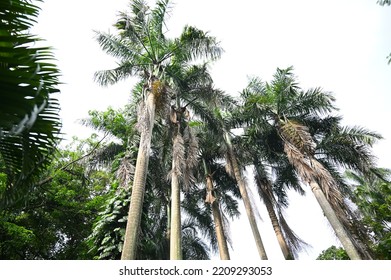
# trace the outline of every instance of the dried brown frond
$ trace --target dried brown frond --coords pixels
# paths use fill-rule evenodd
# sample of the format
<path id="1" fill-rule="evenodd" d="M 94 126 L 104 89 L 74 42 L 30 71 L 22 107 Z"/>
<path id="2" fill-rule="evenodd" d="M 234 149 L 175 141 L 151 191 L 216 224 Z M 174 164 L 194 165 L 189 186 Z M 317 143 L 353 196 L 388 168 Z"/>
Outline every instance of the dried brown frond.
<path id="1" fill-rule="evenodd" d="M 183 164 L 185 157 L 185 151 L 184 140 L 181 134 L 178 132 L 175 137 L 173 141 L 173 161 L 174 163 L 172 168 L 172 172 L 175 172 L 178 177 L 182 177 L 182 170 Z"/>
<path id="2" fill-rule="evenodd" d="M 184 162 L 184 164 L 183 171 L 184 169 L 183 179 L 184 185 L 186 189 L 190 188 L 190 185 L 194 183 L 195 182 L 195 178 L 193 172 L 193 171 L 197 164 L 198 163 L 199 145 L 198 139 L 193 131 L 194 129 L 188 126 L 184 129 L 184 135 L 183 137 L 186 148 L 186 158 Z"/>
<path id="3" fill-rule="evenodd" d="M 309 131 L 308 127 L 300 124 L 291 120 L 287 120 L 280 125 L 279 130 L 281 136 L 283 140 L 290 143 L 299 150 L 303 154 L 313 155 L 315 151 L 316 145 Z"/>
<path id="4" fill-rule="evenodd" d="M 177 113 L 173 105 L 172 107 L 171 105 L 169 115 L 170 115 L 170 119 L 171 123 L 176 124 L 177 124 L 178 120 L 177 122 Z"/>
<path id="5" fill-rule="evenodd" d="M 171 92 L 169 87 L 167 83 L 163 81 L 159 80 L 154 80 L 151 84 L 151 91 L 154 97 L 154 99 L 156 107 L 156 113 L 160 118 L 164 119 L 168 122 L 168 117 L 170 114 L 170 108 Z"/>
<path id="6" fill-rule="evenodd" d="M 116 175 L 119 181 L 121 187 L 125 188 L 125 189 L 129 188 L 129 183 L 134 180 L 133 179 L 134 175 L 135 167 L 131 162 L 128 157 L 124 157 L 121 161 L 118 169 L 116 173 Z"/>
<path id="7" fill-rule="evenodd" d="M 228 218 L 225 214 L 225 210 L 224 212 L 222 208 L 221 210 L 221 207 L 219 203 L 219 209 L 222 217 L 223 227 L 224 235 L 229 246 L 233 249 L 233 243 L 231 237 L 230 222 Z"/>

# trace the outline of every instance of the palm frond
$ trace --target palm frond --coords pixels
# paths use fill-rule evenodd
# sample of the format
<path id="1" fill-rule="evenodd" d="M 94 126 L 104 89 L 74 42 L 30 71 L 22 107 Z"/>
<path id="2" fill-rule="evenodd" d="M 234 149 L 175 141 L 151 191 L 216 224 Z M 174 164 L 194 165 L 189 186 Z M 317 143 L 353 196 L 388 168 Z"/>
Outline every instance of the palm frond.
<path id="1" fill-rule="evenodd" d="M 193 131 L 194 129 L 188 126 L 187 126 L 184 131 L 183 139 L 186 146 L 186 153 L 184 165 L 183 170 L 184 168 L 183 180 L 185 188 L 188 189 L 195 183 L 195 178 L 193 174 L 193 171 L 195 167 L 198 162 L 198 157 L 199 149 L 198 140 L 196 136 Z"/>
<path id="2" fill-rule="evenodd" d="M 311 246 L 310 245 L 301 239 L 292 229 L 288 224 L 281 210 L 281 208 L 278 212 L 278 217 L 283 233 L 283 234 L 294 257 L 297 259 L 299 252 L 304 251 L 307 247 Z"/>
<path id="3" fill-rule="evenodd" d="M 284 121 L 286 122 L 282 122 L 279 128 L 280 135 L 284 142 L 288 142 L 292 145 L 302 153 L 304 154 L 313 155 L 315 151 L 316 145 L 310 133 L 309 132 L 309 128 L 299 123 L 289 120 Z"/>
<path id="4" fill-rule="evenodd" d="M 203 31 L 191 26 L 185 26 L 179 39 L 176 41 L 179 46 L 175 51 L 175 56 L 179 58 L 182 61 L 190 61 L 205 57 L 206 59 L 216 60 L 220 58 L 223 50 L 219 45 L 215 37 L 212 37 Z"/>
<path id="5" fill-rule="evenodd" d="M 32 187 L 36 176 L 49 163 L 58 142 L 61 124 L 59 116 L 59 103 L 53 96 L 58 90 L 60 72 L 54 63 L 54 58 L 50 47 L 34 47 L 34 43 L 41 39 L 29 34 L 29 29 L 35 22 L 40 8 L 27 1 L 2 1 L 0 12 L 1 17 L 0 34 L 1 38 L 0 67 L 0 118 L 0 160 L 5 164 L 2 171 L 7 174 L 7 190 L 0 194 L 1 207 L 21 198 L 28 193 L 28 188 Z"/>

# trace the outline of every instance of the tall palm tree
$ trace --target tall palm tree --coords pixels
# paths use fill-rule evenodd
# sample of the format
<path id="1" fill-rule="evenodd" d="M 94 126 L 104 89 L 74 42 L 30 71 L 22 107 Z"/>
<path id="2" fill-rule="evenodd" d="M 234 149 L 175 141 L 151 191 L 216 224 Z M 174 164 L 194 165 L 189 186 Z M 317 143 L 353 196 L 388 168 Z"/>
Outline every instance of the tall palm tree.
<path id="1" fill-rule="evenodd" d="M 336 180 L 315 154 L 316 143 L 322 135 L 312 136 L 310 132 L 310 123 L 319 122 L 323 115 L 332 112 L 335 108 L 333 104 L 334 99 L 331 94 L 324 92 L 319 88 L 303 91 L 299 88 L 292 73 L 292 67 L 284 70 L 278 69 L 271 84 L 264 83 L 257 79 L 252 80 L 244 93 L 246 99 L 244 107 L 257 108 L 258 114 L 256 121 L 261 123 L 265 126 L 270 126 L 274 128 L 289 160 L 302 180 L 310 185 L 311 189 L 325 214 L 351 259 L 362 259 L 347 228 L 347 214 L 342 195 Z"/>
<path id="2" fill-rule="evenodd" d="M 166 70 L 171 71 L 176 73 L 175 78 L 172 78 L 173 103 L 170 109 L 170 125 L 172 129 L 173 147 L 173 154 L 171 176 L 172 190 L 172 217 L 171 221 L 172 225 L 171 229 L 172 259 L 180 259 L 180 185 L 183 185 L 185 190 L 195 183 L 194 172 L 198 161 L 199 147 L 195 126 L 191 123 L 195 121 L 211 122 L 213 117 L 208 108 L 213 104 L 220 104 L 231 99 L 220 91 L 213 89 L 213 81 L 207 69 L 207 64 L 202 65 L 193 65 L 189 67 L 185 65 L 177 65 Z"/>
<path id="3" fill-rule="evenodd" d="M 215 230 L 215 235 L 217 240 L 220 259 L 225 260 L 229 260 L 230 256 L 228 248 L 229 238 L 227 215 L 231 218 L 237 217 L 239 214 L 236 201 L 230 194 L 234 195 L 236 198 L 240 198 L 240 193 L 238 192 L 235 180 L 229 175 L 224 167 L 224 153 L 221 151 L 219 143 L 219 137 L 215 135 L 210 131 L 202 131 L 199 136 L 200 138 L 200 162 L 198 174 L 199 174 L 199 179 L 205 187 L 205 196 L 204 200 L 207 205 L 210 205 L 212 212 Z"/>
<path id="4" fill-rule="evenodd" d="M 299 251 L 308 245 L 297 236 L 288 224 L 284 216 L 284 209 L 288 207 L 287 189 L 295 189 L 299 194 L 304 194 L 304 190 L 300 186 L 299 180 L 294 170 L 286 158 L 287 157 L 281 156 L 283 149 L 279 142 L 275 140 L 276 134 L 274 130 L 269 127 L 263 127 L 257 122 L 252 122 L 253 115 L 258 113 L 247 108 L 244 112 L 241 108 L 234 115 L 239 112 L 241 116 L 235 116 L 238 122 L 245 126 L 244 133 L 239 139 L 239 148 L 244 161 L 249 165 L 253 165 L 254 173 L 254 182 L 257 187 L 259 195 L 266 208 L 278 242 L 285 259 L 292 259 L 296 257 Z"/>
<path id="5" fill-rule="evenodd" d="M 232 177 L 234 177 L 236 181 L 243 201 L 254 239 L 259 255 L 262 260 L 267 260 L 267 256 L 259 230 L 257 225 L 253 207 L 251 200 L 248 193 L 245 179 L 242 174 L 242 170 L 238 160 L 238 156 L 234 149 L 234 146 L 232 142 L 232 135 L 229 129 L 232 121 L 228 116 L 224 117 L 225 112 L 217 108 L 213 110 L 214 116 L 214 121 L 210 122 L 209 127 L 215 130 L 217 135 L 220 135 L 220 139 L 219 143 L 224 147 L 225 152 L 225 156 L 227 167 Z"/>
<path id="6" fill-rule="evenodd" d="M 59 71 L 53 63 L 54 58 L 50 48 L 46 47 L 35 47 L 34 44 L 41 39 L 30 34 L 29 30 L 36 21 L 39 10 L 40 9 L 29 1 L 17 0 L 15 1 L 2 1 L 0 5 L 0 49 L 0 159 L 1 173 L 5 173 L 7 177 L 7 187 L 5 191 L 0 193 L 0 206 L 4 207 L 21 199 L 23 195 L 28 193 L 27 188 L 33 186 L 35 180 L 44 167 L 48 165 L 59 138 L 60 125 L 58 101 L 52 96 L 59 91 L 57 87 L 59 83 Z"/>
<path id="7" fill-rule="evenodd" d="M 142 95 L 139 107 L 139 118 L 138 122 L 140 134 L 140 142 L 130 204 L 129 213 L 122 259 L 135 259 L 138 231 L 140 223 L 143 199 L 144 198 L 146 177 L 152 133 L 157 108 L 168 108 L 163 104 L 170 100 L 169 78 L 176 73 L 165 70 L 178 63 L 182 64 L 200 58 L 208 58 L 215 59 L 220 56 L 221 50 L 215 39 L 204 32 L 193 27 L 186 26 L 179 38 L 173 39 L 165 38 L 165 19 L 170 9 L 168 0 L 158 0 L 154 8 L 150 8 L 144 0 L 135 0 L 130 2 L 131 14 L 121 13 L 115 26 L 120 31 L 118 35 L 102 33 L 97 33 L 97 39 L 103 50 L 110 54 L 120 61 L 115 69 L 97 72 L 95 77 L 98 82 L 103 85 L 113 84 L 130 76 L 138 76 L 144 83 Z"/>

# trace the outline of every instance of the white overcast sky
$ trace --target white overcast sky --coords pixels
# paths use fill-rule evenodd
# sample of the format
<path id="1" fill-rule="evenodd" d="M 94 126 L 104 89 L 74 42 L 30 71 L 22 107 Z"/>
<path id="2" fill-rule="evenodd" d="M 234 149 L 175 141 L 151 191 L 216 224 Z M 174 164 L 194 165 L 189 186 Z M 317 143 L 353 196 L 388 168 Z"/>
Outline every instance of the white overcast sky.
<path id="1" fill-rule="evenodd" d="M 377 143 L 374 150 L 378 158 L 379 166 L 391 168 L 391 129 L 389 123 L 391 119 L 391 65 L 387 64 L 386 56 L 391 52 L 391 7 L 383 7 L 376 4 L 376 0 L 235 0 L 176 0 L 172 14 L 167 24 L 172 36 L 178 35 L 186 23 L 209 32 L 220 40 L 225 52 L 220 60 L 213 65 L 212 72 L 216 86 L 234 95 L 246 86 L 248 76 L 259 76 L 266 81 L 270 80 L 277 67 L 284 68 L 293 65 L 301 88 L 320 87 L 335 94 L 337 105 L 346 125 L 359 125 L 380 133 L 385 139 Z M 126 10 L 129 0 L 46 0 L 42 7 L 38 24 L 33 31 L 46 40 L 47 44 L 54 47 L 58 65 L 62 72 L 60 101 L 62 109 L 63 129 L 67 140 L 73 136 L 88 137 L 90 131 L 77 124 L 77 120 L 87 116 L 88 110 L 96 109 L 103 110 L 110 106 L 117 108 L 127 103 L 133 81 L 126 81 L 114 86 L 102 88 L 93 82 L 93 73 L 98 70 L 107 69 L 115 65 L 113 59 L 102 52 L 94 38 L 93 30 L 111 31 L 118 11 Z M 297 234 L 313 247 L 301 254 L 299 259 L 314 259 L 320 252 L 337 242 L 309 190 L 308 197 L 302 198 L 293 193 L 288 219 Z M 258 258 L 246 218 L 243 213 L 244 220 L 231 224 L 234 249 L 231 259 L 242 260 L 253 260 Z M 261 215 L 265 221 L 259 225 L 270 260 L 282 258 L 265 211 L 261 205 Z"/>

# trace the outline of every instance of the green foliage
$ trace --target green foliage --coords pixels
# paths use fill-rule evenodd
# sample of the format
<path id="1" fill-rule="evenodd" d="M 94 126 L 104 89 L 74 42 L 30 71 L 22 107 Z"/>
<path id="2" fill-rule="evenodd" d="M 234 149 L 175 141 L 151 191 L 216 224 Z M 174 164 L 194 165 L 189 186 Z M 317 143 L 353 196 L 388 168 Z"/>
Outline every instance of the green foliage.
<path id="1" fill-rule="evenodd" d="M 29 30 L 34 23 L 38 13 L 38 7 L 26 0 L 15 0 L 13 1 L 1 1 L 0 6 L 0 135 L 0 161 L 3 161 L 0 172 L 7 174 L 7 191 L 0 193 L 0 208 L 8 206 L 26 194 L 39 174 L 49 163 L 57 142 L 60 128 L 59 109 L 58 101 L 52 95 L 60 91 L 57 89 L 58 83 L 59 71 L 53 61 L 54 60 L 51 49 L 47 47 L 35 47 L 36 43 L 42 40 L 29 34 Z"/>
<path id="2" fill-rule="evenodd" d="M 75 160 L 80 159 L 84 153 L 84 149 L 89 150 L 87 141 L 76 142 L 68 147 L 73 149 L 60 150 L 56 157 L 45 173 L 41 175 L 41 179 L 29 193 L 28 199 L 25 199 L 24 203 L 13 207 L 1 212 L 0 219 L 1 223 L 0 254 L 0 259 L 88 259 L 93 258 L 88 252 L 88 247 L 85 241 L 91 230 L 93 221 L 105 201 L 106 194 L 110 186 L 111 179 L 109 174 L 103 170 L 89 170 L 84 163 Z"/>
<path id="3" fill-rule="evenodd" d="M 361 177 L 353 173 L 348 173 L 349 178 L 355 180 L 355 189 L 353 193 L 353 200 L 358 207 L 362 215 L 362 220 L 372 234 L 373 238 L 373 248 L 377 259 L 391 259 L 391 183 L 388 181 L 391 177 L 391 173 L 389 170 L 379 169 L 375 172 L 382 177 L 380 178 L 374 175 L 372 175 L 365 177 Z"/>
<path id="4" fill-rule="evenodd" d="M 348 260 L 350 259 L 347 254 L 345 250 L 342 248 L 338 248 L 334 246 L 332 246 L 327 249 L 323 251 L 322 252 L 317 258 L 317 260 Z"/>
<path id="5" fill-rule="evenodd" d="M 123 244 L 127 218 L 127 212 L 129 205 L 128 193 L 121 189 L 119 189 L 110 199 L 105 202 L 104 210 L 100 212 L 94 224 L 92 232 L 88 239 L 90 250 L 95 259 L 120 259 Z"/>

